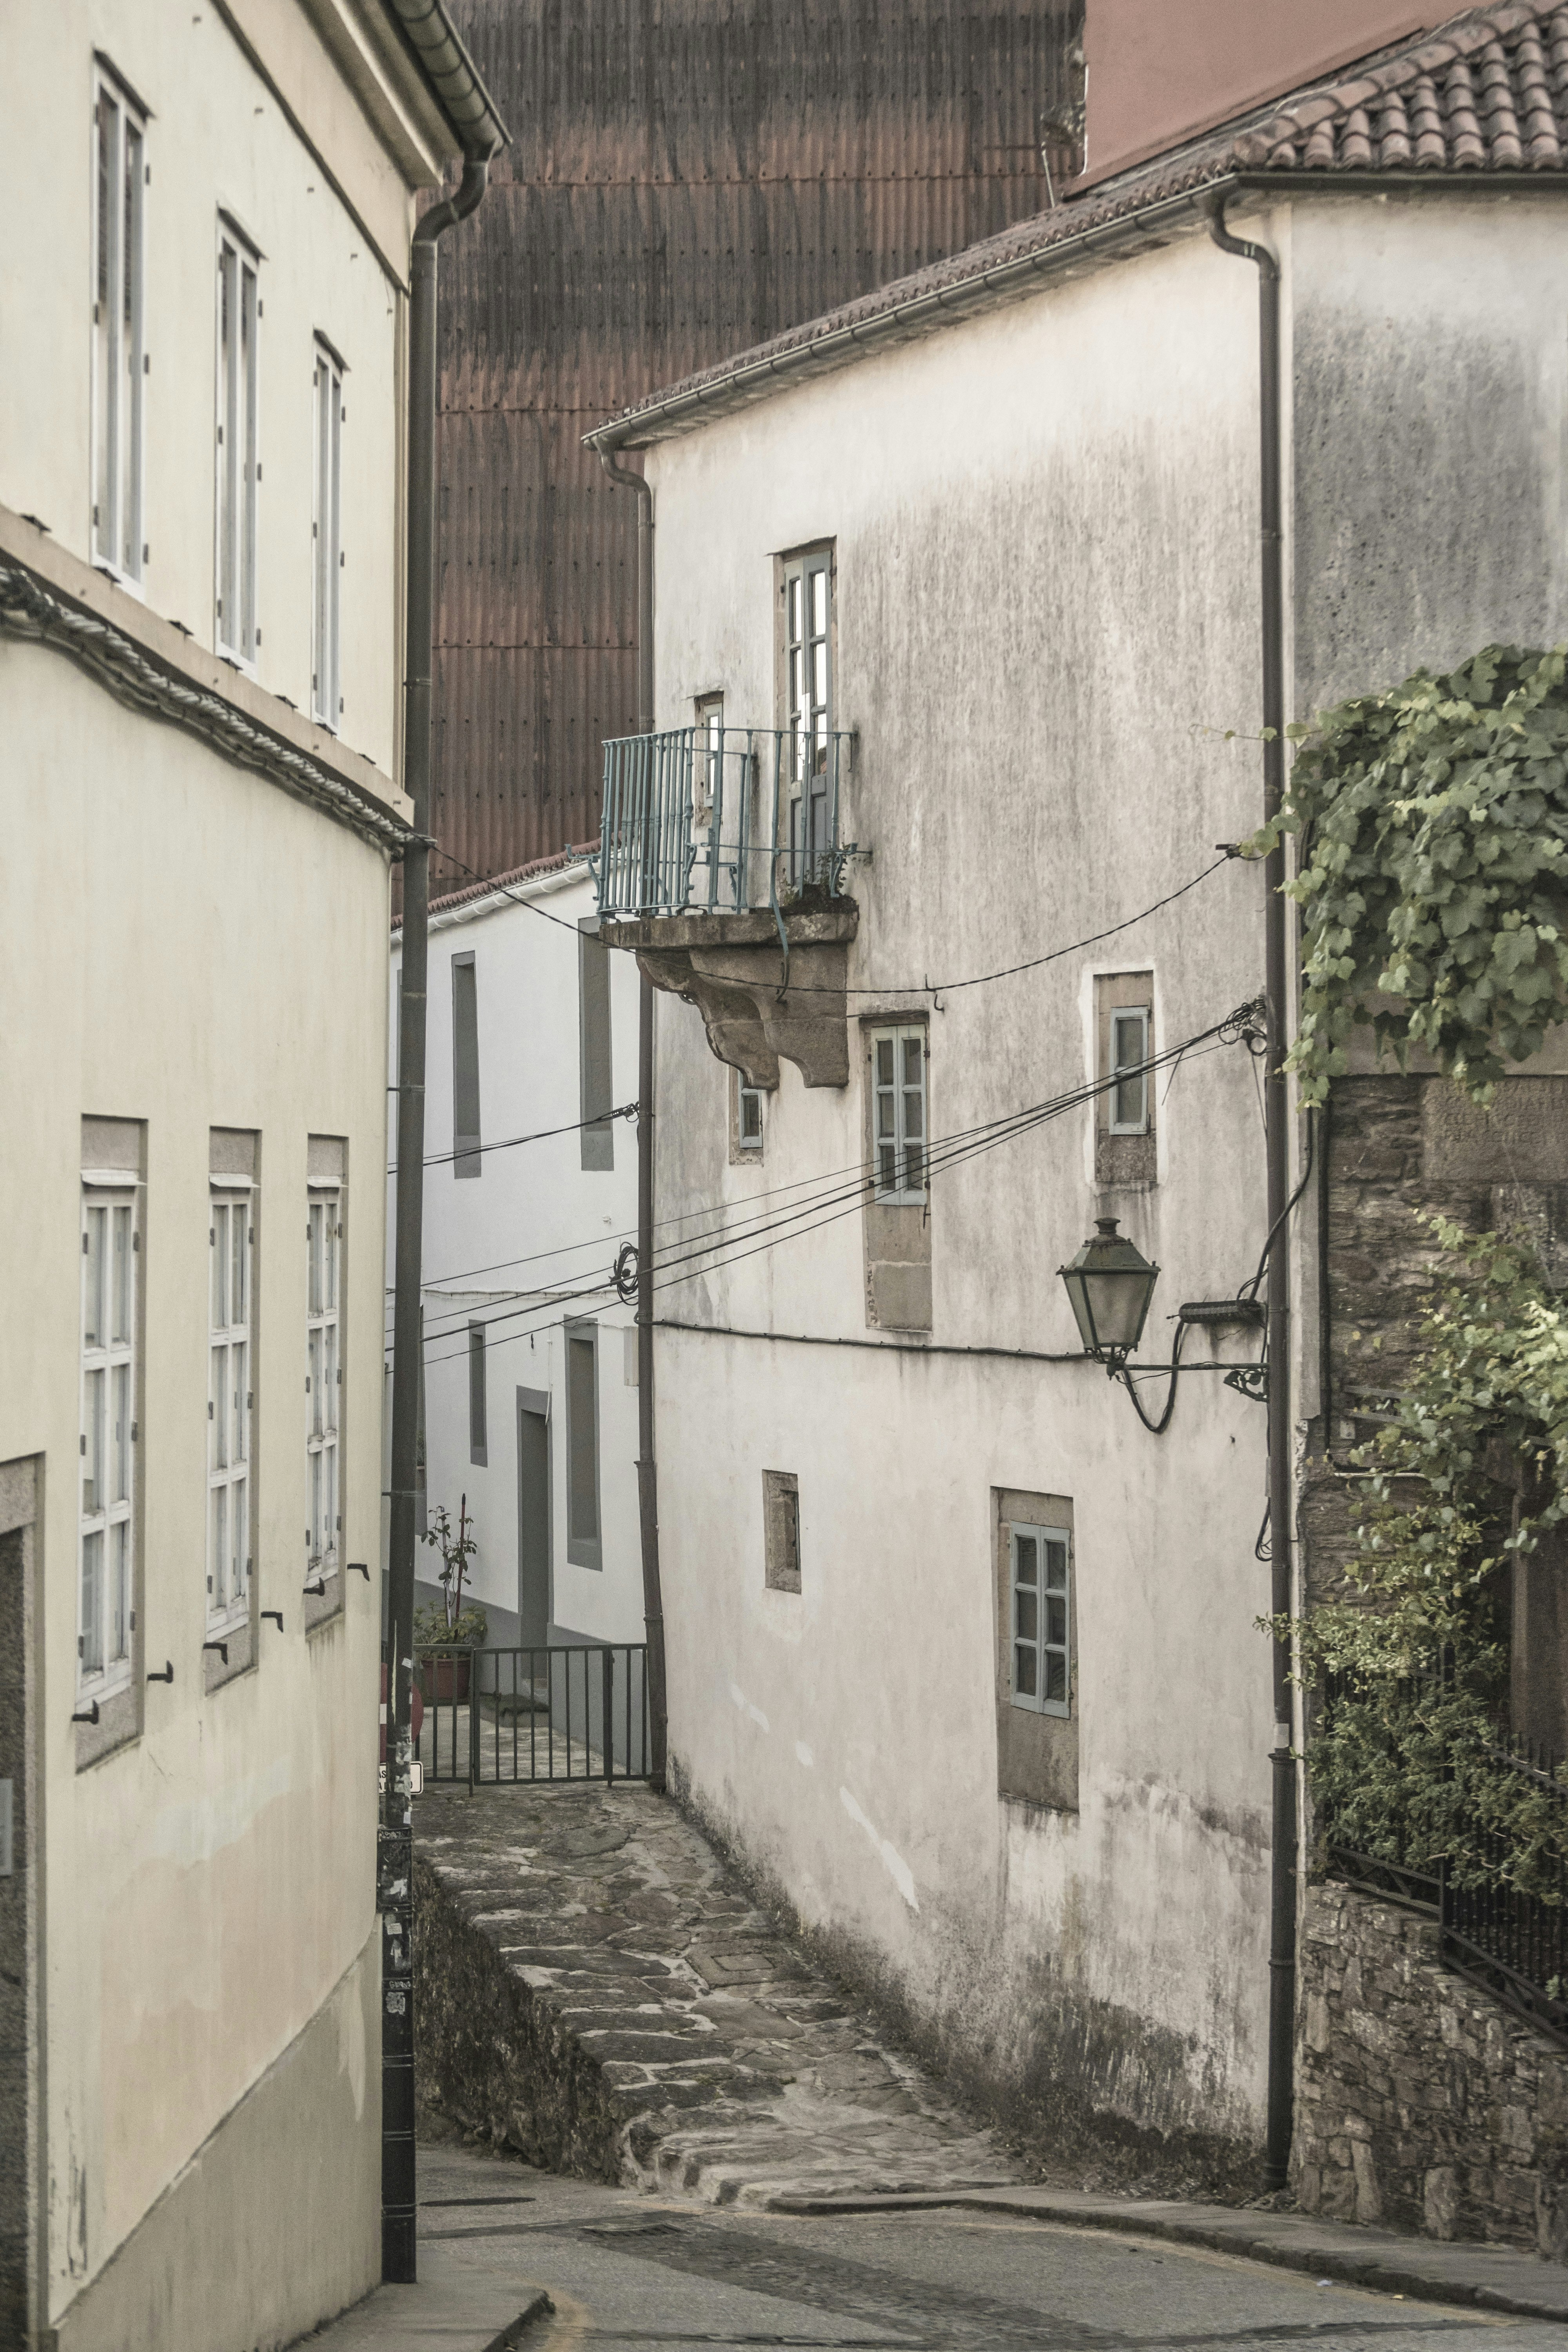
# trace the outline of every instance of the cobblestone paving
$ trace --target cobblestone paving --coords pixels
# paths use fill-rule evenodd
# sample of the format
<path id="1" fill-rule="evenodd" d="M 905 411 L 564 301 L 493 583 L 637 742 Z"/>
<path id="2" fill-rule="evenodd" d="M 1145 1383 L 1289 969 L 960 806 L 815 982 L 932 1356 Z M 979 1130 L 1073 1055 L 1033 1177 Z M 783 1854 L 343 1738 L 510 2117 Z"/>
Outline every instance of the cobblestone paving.
<path id="1" fill-rule="evenodd" d="M 1012 2161 L 907 2060 L 879 2042 L 873 2019 L 787 1940 L 676 1807 L 637 1783 L 600 1790 L 555 1786 L 428 1791 L 416 1805 L 415 1832 L 424 1918 L 416 1935 L 423 2095 L 468 2126 L 553 2166 L 723 2203 L 766 2205 L 784 2196 L 979 2186 L 1019 2179 Z M 505 2010 L 490 2030 L 459 2008 Z"/>

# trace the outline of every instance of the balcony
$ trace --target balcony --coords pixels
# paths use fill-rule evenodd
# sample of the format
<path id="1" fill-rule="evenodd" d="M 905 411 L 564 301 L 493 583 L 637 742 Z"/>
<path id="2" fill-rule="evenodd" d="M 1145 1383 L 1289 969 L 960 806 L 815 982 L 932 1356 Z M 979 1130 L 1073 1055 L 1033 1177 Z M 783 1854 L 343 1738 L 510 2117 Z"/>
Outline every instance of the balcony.
<path id="1" fill-rule="evenodd" d="M 795 1063 L 809 1086 L 844 1086 L 849 1078 L 846 987 L 848 949 L 858 929 L 858 907 L 842 891 L 847 864 L 863 852 L 842 837 L 842 784 L 850 772 L 855 738 L 846 733 L 701 726 L 605 741 L 601 845 L 594 866 L 605 944 L 633 950 L 650 982 L 698 1006 L 714 1054 L 759 1087 L 777 1086 L 780 1056 Z"/>

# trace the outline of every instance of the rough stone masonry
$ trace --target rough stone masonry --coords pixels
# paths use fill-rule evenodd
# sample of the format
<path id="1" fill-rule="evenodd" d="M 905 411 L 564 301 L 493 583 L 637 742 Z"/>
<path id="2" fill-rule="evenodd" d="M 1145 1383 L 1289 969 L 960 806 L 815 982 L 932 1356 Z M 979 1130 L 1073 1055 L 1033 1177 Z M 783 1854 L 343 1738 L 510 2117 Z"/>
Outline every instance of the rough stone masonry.
<path id="1" fill-rule="evenodd" d="M 1525 2248 L 1561 2263 L 1568 2254 L 1568 2055 L 1437 1960 L 1438 1930 L 1435 1920 L 1331 1882 L 1309 1889 L 1300 1947 L 1301 2035 L 1298 2066 L 1295 2186 L 1303 2210 L 1451 2239 L 1479 2239 Z"/>
<path id="2" fill-rule="evenodd" d="M 531 2162 L 606 2181 L 685 2190 L 714 2202 L 770 2203 L 788 2194 L 979 2187 L 1021 2177 L 993 2140 L 951 2106 L 914 2066 L 881 2042 L 868 2012 L 806 1960 L 672 1805 L 636 1782 L 599 1788 L 579 1784 L 486 1788 L 475 1796 L 428 1792 L 416 1804 L 414 1961 L 419 2098 Z"/>

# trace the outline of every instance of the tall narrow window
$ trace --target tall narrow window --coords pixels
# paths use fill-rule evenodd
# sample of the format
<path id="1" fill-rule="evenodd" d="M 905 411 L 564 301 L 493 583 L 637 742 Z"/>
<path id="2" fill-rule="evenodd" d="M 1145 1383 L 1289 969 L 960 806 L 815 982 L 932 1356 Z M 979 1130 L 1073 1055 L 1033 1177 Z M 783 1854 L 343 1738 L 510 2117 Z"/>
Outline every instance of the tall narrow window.
<path id="1" fill-rule="evenodd" d="M 766 1470 L 763 1471 L 764 1532 L 764 1582 L 768 1589 L 798 1593 L 801 1590 L 798 1474 Z"/>
<path id="2" fill-rule="evenodd" d="M 108 1190 L 89 1185 L 84 1189 L 82 1215 L 81 1402 L 78 1685 L 84 1697 L 96 1700 L 130 1681 L 132 1631 L 133 1514 L 138 1370 L 136 1357 L 136 1197 L 133 1190 Z"/>
<path id="3" fill-rule="evenodd" d="M 613 1087 L 610 952 L 599 936 L 597 918 L 586 918 L 579 922 L 579 957 L 581 1165 L 584 1170 L 606 1171 L 614 1167 Z"/>
<path id="4" fill-rule="evenodd" d="M 486 1372 L 486 1336 L 483 1323 L 470 1323 L 468 1327 L 468 1344 L 470 1461 L 482 1467 L 488 1465 L 488 1425 Z"/>
<path id="5" fill-rule="evenodd" d="M 695 706 L 695 733 L 693 773 L 693 824 L 700 832 L 710 824 L 715 804 L 721 803 L 724 701 L 721 694 L 698 698 Z"/>
<path id="6" fill-rule="evenodd" d="M 468 952 L 452 958 L 453 1058 L 453 1173 L 456 1178 L 479 1178 L 481 1174 L 479 1071 L 477 1008 L 477 975 L 474 953 Z"/>
<path id="7" fill-rule="evenodd" d="M 1110 1014 L 1110 1075 L 1115 1082 L 1111 1090 L 1109 1132 L 1115 1135 L 1144 1135 L 1149 1128 L 1149 1074 L 1146 1068 L 1149 1042 L 1149 1013 L 1144 1007 L 1114 1008 Z"/>
<path id="8" fill-rule="evenodd" d="M 597 1328 L 593 1323 L 568 1323 L 565 1328 L 566 1364 L 566 1437 L 568 1458 L 568 1560 L 574 1564 L 598 1570 L 602 1564 L 600 1517 L 597 1383 Z"/>
<path id="9" fill-rule="evenodd" d="M 210 1280 L 206 1590 L 209 1624 L 229 1625 L 248 1614 L 251 1568 L 250 1437 L 252 1399 L 251 1308 L 253 1234 L 250 1193 L 215 1189 L 211 1197 L 209 1235 Z"/>
<path id="10" fill-rule="evenodd" d="M 873 1138 L 876 1198 L 889 1204 L 916 1204 L 926 1201 L 928 1183 L 926 1097 L 926 1034 L 921 1025 L 874 1031 L 871 1041 L 873 1076 Z"/>
<path id="11" fill-rule="evenodd" d="M 217 559 L 216 616 L 218 646 L 246 663 L 254 662 L 259 640 L 257 614 L 258 333 L 259 315 L 258 257 L 226 222 L 219 224 L 217 277 Z"/>
<path id="12" fill-rule="evenodd" d="M 1157 1180 L 1156 1085 L 1148 1066 L 1156 1048 L 1152 971 L 1097 974 L 1094 982 L 1095 1053 L 1098 1085 L 1094 1107 L 1096 1182 L 1106 1187 L 1151 1185 Z"/>
<path id="13" fill-rule="evenodd" d="M 1011 1694 L 1015 1705 L 1040 1713 L 1067 1717 L 1070 1712 L 1069 1572 L 1070 1536 L 1065 1528 L 1014 1525 L 1011 1531 Z"/>
<path id="14" fill-rule="evenodd" d="M 749 1083 L 742 1072 L 736 1070 L 734 1076 L 735 1098 L 735 1148 L 737 1155 L 761 1158 L 764 1141 L 764 1090 Z"/>
<path id="15" fill-rule="evenodd" d="M 339 1434 L 342 1375 L 340 1343 L 340 1257 L 342 1234 L 341 1194 L 336 1189 L 311 1187 L 308 1196 L 307 1454 L 310 1521 L 306 1533 L 306 1586 L 319 1588 L 338 1570 L 342 1524 L 339 1466 Z"/>
<path id="16" fill-rule="evenodd" d="M 787 560 L 783 570 L 784 722 L 789 732 L 790 774 L 789 848 L 791 878 L 796 885 L 823 878 L 825 856 L 831 845 L 832 732 L 832 550 L 824 548 Z"/>
<path id="17" fill-rule="evenodd" d="M 331 729 L 337 729 L 342 709 L 340 660 L 340 575 L 342 564 L 341 478 L 342 430 L 344 415 L 342 364 L 325 343 L 318 340 L 315 352 L 312 650 L 312 707 L 315 719 Z"/>
<path id="18" fill-rule="evenodd" d="M 142 495 L 144 379 L 144 195 L 146 177 L 144 121 L 115 83 L 100 79 L 96 103 L 92 426 L 94 559 L 127 580 L 140 581 L 143 568 Z"/>

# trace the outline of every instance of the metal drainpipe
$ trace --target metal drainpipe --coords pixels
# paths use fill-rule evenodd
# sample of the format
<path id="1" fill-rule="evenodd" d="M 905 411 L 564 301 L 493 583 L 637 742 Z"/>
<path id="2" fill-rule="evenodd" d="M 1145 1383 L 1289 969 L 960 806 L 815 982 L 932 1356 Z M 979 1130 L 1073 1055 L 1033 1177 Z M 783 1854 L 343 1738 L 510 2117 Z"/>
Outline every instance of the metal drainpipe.
<path id="1" fill-rule="evenodd" d="M 392 1449 L 387 1627 L 387 1785 L 378 1855 L 378 1902 L 383 1922 L 383 2280 L 412 2284 L 416 2278 L 414 2053 L 412 1985 L 412 1696 L 416 1465 L 421 1339 L 423 1179 L 430 787 L 430 725 L 434 582 L 437 239 L 478 207 L 486 190 L 489 160 L 468 159 L 456 196 L 430 207 L 413 233 L 409 314 L 408 465 L 405 785 L 413 804 L 413 836 L 405 852 L 400 1011 Z"/>
<path id="2" fill-rule="evenodd" d="M 1294 1509 L 1289 1341 L 1289 1099 L 1283 1065 L 1288 1047 L 1286 868 L 1282 847 L 1265 861 L 1267 1050 L 1265 1086 L 1267 1192 L 1266 1229 L 1272 1236 L 1268 1272 L 1268 1470 L 1272 1612 L 1277 1618 L 1291 1614 Z M 1259 275 L 1259 411 L 1262 664 L 1265 819 L 1277 814 L 1284 793 L 1284 696 L 1279 350 L 1279 270 L 1272 253 L 1227 232 L 1223 194 L 1201 205 L 1212 239 L 1221 250 L 1254 263 Z M 1270 1979 L 1265 2188 L 1272 2191 L 1287 2185 L 1292 2132 L 1297 1914 L 1297 1768 L 1291 1755 L 1290 1656 L 1284 1643 L 1271 1643 L 1273 1706 Z"/>
<path id="3" fill-rule="evenodd" d="M 661 1792 L 666 1788 L 668 1733 L 666 1672 L 657 1483 L 653 1309 L 655 1163 L 654 988 L 639 964 L 637 1165 L 637 1305 L 639 1447 L 637 1475 L 647 1666 L 651 1785 Z M 653 556 L 653 495 L 646 477 L 618 463 L 611 447 L 599 446 L 600 463 L 610 480 L 634 490 L 638 499 L 637 574 L 637 732 L 647 735 L 654 730 Z"/>

